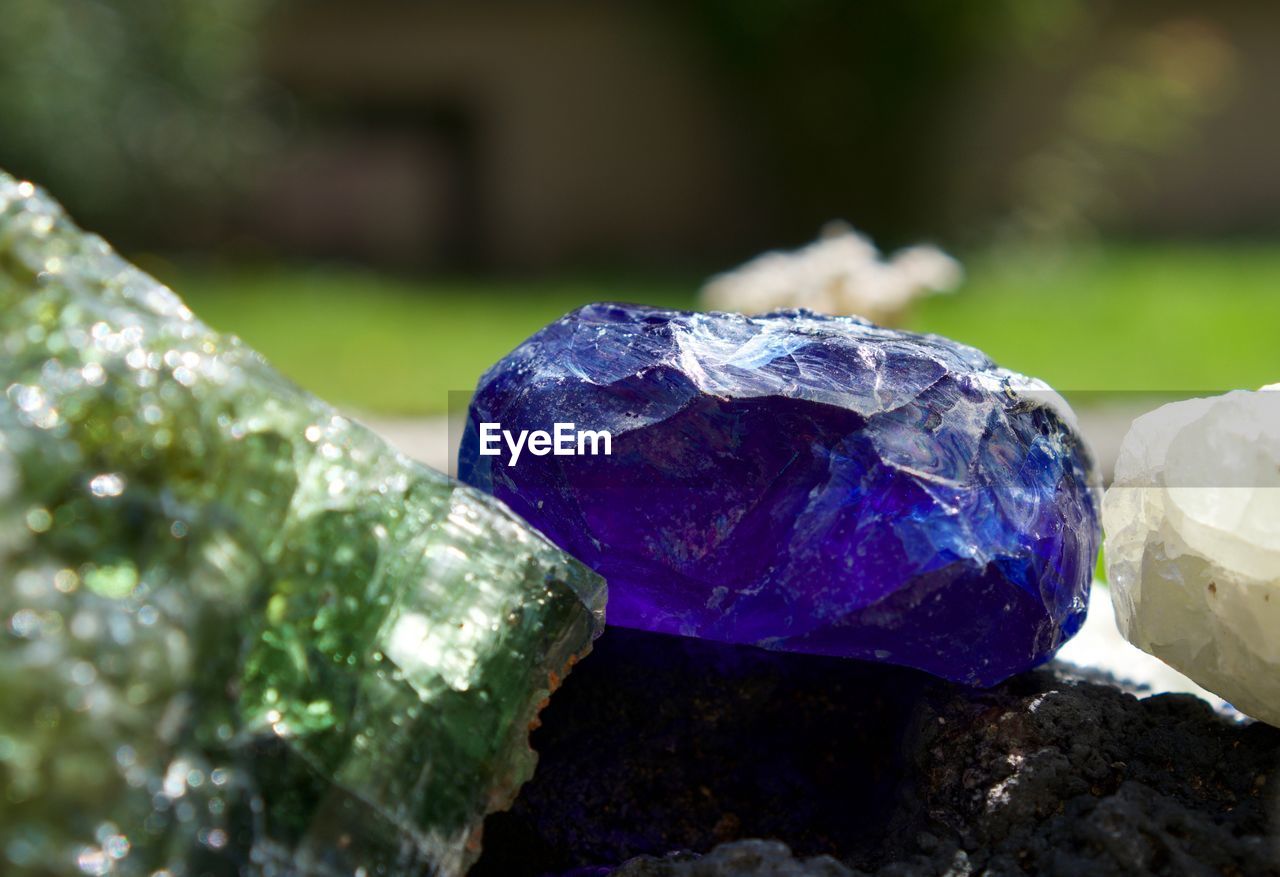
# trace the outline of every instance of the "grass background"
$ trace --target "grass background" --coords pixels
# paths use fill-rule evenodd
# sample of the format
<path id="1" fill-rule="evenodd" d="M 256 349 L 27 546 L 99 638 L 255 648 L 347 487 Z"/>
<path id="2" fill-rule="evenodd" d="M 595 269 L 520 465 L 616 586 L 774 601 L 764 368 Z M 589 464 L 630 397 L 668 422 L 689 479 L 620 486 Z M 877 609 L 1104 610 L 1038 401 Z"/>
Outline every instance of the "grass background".
<path id="1" fill-rule="evenodd" d="M 981 348 L 1003 365 L 1044 379 L 1062 391 L 1213 391 L 1280 381 L 1280 248 L 1257 246 L 1161 246 L 1110 246 L 1068 258 L 1017 259 L 980 256 L 968 259 L 968 278 L 959 292 L 922 301 L 909 328 L 939 333 Z M 391 415 L 432 415 L 446 411 L 449 391 L 471 390 L 482 371 L 538 328 L 584 302 L 617 300 L 693 308 L 700 278 L 583 277 L 528 281 L 459 279 L 406 280 L 341 267 L 228 269 L 164 264 L 149 266 L 179 291 L 202 319 L 219 329 L 239 334 L 294 380 L 328 400 L 364 412 Z"/>

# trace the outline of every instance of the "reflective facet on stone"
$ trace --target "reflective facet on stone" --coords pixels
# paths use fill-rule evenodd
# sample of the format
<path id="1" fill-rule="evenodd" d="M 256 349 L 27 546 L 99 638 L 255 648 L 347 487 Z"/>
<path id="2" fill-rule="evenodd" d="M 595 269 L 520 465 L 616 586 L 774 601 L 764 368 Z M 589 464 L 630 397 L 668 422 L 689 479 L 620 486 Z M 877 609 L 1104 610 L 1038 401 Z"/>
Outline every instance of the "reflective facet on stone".
<path id="1" fill-rule="evenodd" d="M 1280 726 L 1280 392 L 1241 392 L 1168 404 L 1135 420 L 1121 447 L 1114 482 L 1103 503 L 1107 568 L 1118 625 L 1130 642 L 1158 657 L 1251 716 Z"/>
<path id="2" fill-rule="evenodd" d="M 462 479 L 498 496 L 559 544 L 605 575 L 610 583 L 609 623 L 720 640 L 902 664 L 985 686 L 1046 660 L 1081 624 L 1099 537 L 1092 463 L 1061 402 L 1045 385 L 998 368 L 979 351 L 941 338 L 881 329 L 857 319 L 788 312 L 753 318 L 606 304 L 584 307 L 541 330 L 483 376 L 472 404 L 458 464 Z M 479 454 L 480 423 L 499 423 L 504 431 L 553 430 L 555 421 L 612 433 L 611 455 L 523 454 L 512 467 L 508 457 Z"/>
<path id="3" fill-rule="evenodd" d="M 411 462 L 278 375 L 254 351 L 201 325 L 171 292 L 117 257 L 100 239 L 80 233 L 43 194 L 0 174 L 0 620 L 0 872 L 7 875 L 458 874 L 476 857 L 483 814 L 507 804 L 534 767 L 526 733 L 542 702 L 602 623 L 603 584 L 491 499 Z"/>

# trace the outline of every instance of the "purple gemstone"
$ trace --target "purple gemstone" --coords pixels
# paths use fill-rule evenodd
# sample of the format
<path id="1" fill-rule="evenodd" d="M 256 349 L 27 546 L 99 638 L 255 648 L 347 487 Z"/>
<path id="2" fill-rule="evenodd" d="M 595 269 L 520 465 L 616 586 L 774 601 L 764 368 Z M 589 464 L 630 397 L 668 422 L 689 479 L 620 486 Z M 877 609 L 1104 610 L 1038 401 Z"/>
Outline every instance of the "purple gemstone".
<path id="1" fill-rule="evenodd" d="M 784 312 L 760 317 L 682 312 L 600 303 L 582 308 L 539 331 L 481 377 L 458 457 L 461 479 L 502 499 L 550 538 L 608 578 L 610 624 L 717 640 L 907 665 L 965 683 L 987 686 L 1047 660 L 1081 625 L 1100 537 L 1092 461 L 1058 397 L 1044 384 L 997 367 L 981 351 L 938 337 L 882 329 L 855 318 Z M 555 454 L 555 423 L 611 434 L 610 451 L 566 437 Z M 480 451 L 484 423 L 527 441 L 513 463 L 508 442 Z M 528 437 L 538 430 L 552 433 L 552 452 Z"/>

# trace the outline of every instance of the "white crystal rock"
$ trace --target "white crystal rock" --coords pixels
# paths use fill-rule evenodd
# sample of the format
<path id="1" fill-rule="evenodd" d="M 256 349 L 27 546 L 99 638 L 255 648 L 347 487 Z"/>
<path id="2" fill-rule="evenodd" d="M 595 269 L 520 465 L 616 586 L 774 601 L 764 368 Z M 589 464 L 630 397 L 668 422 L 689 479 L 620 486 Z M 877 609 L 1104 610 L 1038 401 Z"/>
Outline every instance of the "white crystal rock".
<path id="1" fill-rule="evenodd" d="M 818 240 L 798 250 L 768 252 L 731 271 L 715 276 L 702 288 L 702 304 L 709 309 L 754 314 L 789 308 L 803 308 L 820 313 L 861 316 L 883 326 L 900 326 L 912 302 L 928 293 L 953 291 L 964 275 L 959 262 L 930 244 L 905 248 L 886 260 L 869 238 L 842 222 L 828 223 Z"/>
<path id="2" fill-rule="evenodd" d="M 1118 628 L 1133 644 L 1158 657 L 1251 716 L 1280 726 L 1280 392 L 1265 390 L 1171 403 L 1135 420 L 1122 445 L 1113 482 L 1102 503 L 1106 563 Z"/>
<path id="3" fill-rule="evenodd" d="M 1095 581 L 1090 591 L 1086 620 L 1080 631 L 1059 650 L 1055 657 L 1059 663 L 1073 665 L 1083 671 L 1100 671 L 1111 675 L 1127 690 L 1141 697 L 1170 693 L 1191 694 L 1203 700 L 1222 716 L 1237 721 L 1246 718 L 1222 698 L 1208 691 L 1161 660 L 1137 648 L 1125 639 L 1117 627 L 1110 589 L 1105 583 Z"/>

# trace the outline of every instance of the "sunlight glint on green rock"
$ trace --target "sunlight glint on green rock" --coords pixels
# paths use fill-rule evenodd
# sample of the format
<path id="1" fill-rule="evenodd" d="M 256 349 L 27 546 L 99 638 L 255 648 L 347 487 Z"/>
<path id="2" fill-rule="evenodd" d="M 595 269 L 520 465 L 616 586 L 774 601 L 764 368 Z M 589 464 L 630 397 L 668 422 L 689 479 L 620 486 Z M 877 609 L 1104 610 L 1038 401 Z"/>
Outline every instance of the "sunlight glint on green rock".
<path id="1" fill-rule="evenodd" d="M 43 194 L 0 173 L 0 553 L 0 790 L 0 872 L 13 875 L 461 873 L 477 854 L 483 815 L 506 805 L 533 770 L 527 728 L 560 676 L 585 652 L 603 620 L 604 584 L 493 501 L 409 460 L 284 379 L 238 340 L 211 332 L 169 291 L 121 260 L 100 239 L 80 233 Z"/>

